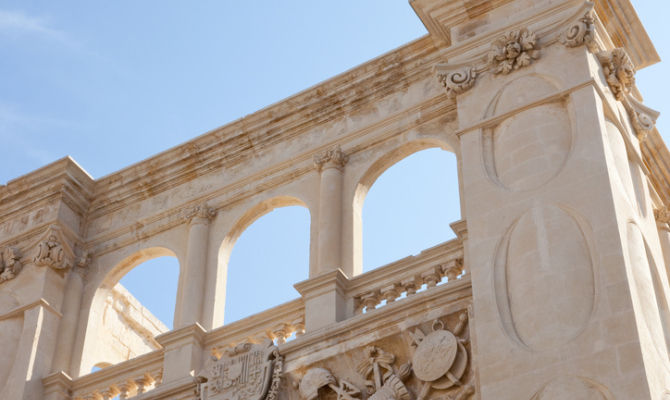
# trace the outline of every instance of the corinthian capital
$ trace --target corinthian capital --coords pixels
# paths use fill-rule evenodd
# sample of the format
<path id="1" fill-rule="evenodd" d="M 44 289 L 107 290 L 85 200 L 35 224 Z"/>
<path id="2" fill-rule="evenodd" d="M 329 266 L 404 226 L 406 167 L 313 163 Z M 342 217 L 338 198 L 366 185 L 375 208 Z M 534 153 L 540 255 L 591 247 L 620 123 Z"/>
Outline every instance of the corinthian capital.
<path id="1" fill-rule="evenodd" d="M 331 168 L 339 168 L 341 171 L 348 160 L 348 156 L 342 152 L 340 146 L 336 146 L 336 147 L 321 153 L 314 156 L 314 164 L 320 171 L 324 169 Z"/>
<path id="2" fill-rule="evenodd" d="M 182 216 L 184 221 L 188 223 L 204 223 L 208 222 L 215 217 L 217 212 L 214 208 L 210 208 L 207 204 L 203 204 L 195 206 L 184 209 Z"/>

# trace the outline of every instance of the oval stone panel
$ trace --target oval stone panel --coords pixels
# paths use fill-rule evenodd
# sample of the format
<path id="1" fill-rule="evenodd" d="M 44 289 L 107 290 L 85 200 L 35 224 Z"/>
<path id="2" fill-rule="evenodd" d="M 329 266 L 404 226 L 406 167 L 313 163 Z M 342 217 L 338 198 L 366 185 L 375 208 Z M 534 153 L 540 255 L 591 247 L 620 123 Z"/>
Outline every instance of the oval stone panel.
<path id="1" fill-rule="evenodd" d="M 523 215 L 509 231 L 499 251 L 507 254 L 497 256 L 495 278 L 496 295 L 503 322 L 509 332 L 530 349 L 541 350 L 558 347 L 572 340 L 584 330 L 592 312 L 595 294 L 594 273 L 589 249 L 584 235 L 576 221 L 562 209 L 554 206 L 542 206 L 533 208 Z"/>
<path id="2" fill-rule="evenodd" d="M 611 393 L 604 386 L 580 377 L 571 377 L 568 376 L 555 379 L 547 384 L 537 393 L 533 396 L 531 400 L 563 400 L 567 399 L 584 400 L 608 400 L 612 399 Z"/>
<path id="3" fill-rule="evenodd" d="M 530 190 L 540 187 L 560 172 L 565 163 L 571 147 L 571 123 L 563 104 L 553 103 L 538 106 L 518 113 L 506 119 L 493 130 L 493 161 L 497 180 L 510 190 Z"/>

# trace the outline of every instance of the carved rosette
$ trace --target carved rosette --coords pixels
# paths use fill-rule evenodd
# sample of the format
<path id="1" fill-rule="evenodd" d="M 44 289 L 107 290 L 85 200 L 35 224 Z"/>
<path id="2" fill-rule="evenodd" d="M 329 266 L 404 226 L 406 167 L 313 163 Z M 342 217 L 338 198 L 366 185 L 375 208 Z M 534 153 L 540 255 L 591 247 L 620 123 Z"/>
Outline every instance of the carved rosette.
<path id="1" fill-rule="evenodd" d="M 6 247 L 0 254 L 0 282 L 8 281 L 16 277 L 20 271 L 22 267 L 20 260 L 21 255 L 18 249 L 13 247 Z"/>
<path id="2" fill-rule="evenodd" d="M 73 264 L 74 255 L 70 247 L 66 244 L 59 226 L 51 226 L 47 232 L 44 239 L 38 243 L 37 249 L 37 253 L 33 259 L 34 264 L 38 266 L 50 267 L 56 270 L 68 270 Z"/>
<path id="3" fill-rule="evenodd" d="M 609 87 L 616 99 L 620 101 L 624 100 L 626 94 L 630 93 L 631 89 L 635 82 L 635 68 L 629 56 L 623 48 L 617 48 L 610 51 L 606 51 L 598 53 L 598 58 L 603 68 L 603 72 Z"/>
<path id="4" fill-rule="evenodd" d="M 477 73 L 474 67 L 468 67 L 452 71 L 443 71 L 444 66 L 438 65 L 436 69 L 438 72 L 437 77 L 439 82 L 445 89 L 449 97 L 453 98 L 462 93 L 463 93 L 473 87 L 476 81 Z"/>
<path id="5" fill-rule="evenodd" d="M 336 168 L 342 170 L 347 162 L 349 157 L 341 150 L 340 145 L 319 154 L 315 155 L 313 160 L 315 165 L 319 171 L 329 168 Z"/>
<path id="6" fill-rule="evenodd" d="M 539 53 L 536 36 L 534 33 L 524 28 L 524 29 L 511 31 L 505 34 L 493 42 L 487 56 L 488 62 L 495 74 L 508 74 L 514 70 L 530 65 L 534 60 L 539 58 Z"/>
<path id="7" fill-rule="evenodd" d="M 594 19 L 591 11 L 589 10 L 585 15 L 573 24 L 565 31 L 559 37 L 560 42 L 567 47 L 576 47 L 586 45 L 589 49 L 593 49 L 595 37 Z"/>

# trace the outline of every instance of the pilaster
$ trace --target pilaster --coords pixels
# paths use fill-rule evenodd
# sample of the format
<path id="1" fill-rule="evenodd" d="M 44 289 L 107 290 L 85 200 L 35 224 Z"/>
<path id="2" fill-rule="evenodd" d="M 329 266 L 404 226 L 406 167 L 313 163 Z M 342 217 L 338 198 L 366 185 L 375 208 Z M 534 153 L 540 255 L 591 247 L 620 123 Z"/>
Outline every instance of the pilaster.
<path id="1" fill-rule="evenodd" d="M 349 316 L 353 315 L 353 306 L 346 301 L 345 291 L 347 286 L 348 278 L 342 270 L 336 268 L 336 270 L 325 272 L 317 276 L 293 285 L 304 299 L 305 309 L 305 332 L 311 332 L 320 329 L 336 322 L 342 321 Z"/>

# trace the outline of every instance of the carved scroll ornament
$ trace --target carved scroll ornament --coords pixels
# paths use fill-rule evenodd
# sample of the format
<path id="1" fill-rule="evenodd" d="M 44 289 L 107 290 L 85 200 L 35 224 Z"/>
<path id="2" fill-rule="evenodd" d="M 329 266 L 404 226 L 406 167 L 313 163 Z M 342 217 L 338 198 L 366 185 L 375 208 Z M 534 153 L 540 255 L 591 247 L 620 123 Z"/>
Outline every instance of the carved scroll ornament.
<path id="1" fill-rule="evenodd" d="M 576 47 L 585 45 L 592 51 L 594 48 L 595 33 L 594 20 L 591 9 L 587 13 L 573 24 L 565 31 L 559 37 L 560 42 L 567 47 Z"/>
<path id="2" fill-rule="evenodd" d="M 440 72 L 438 66 L 438 80 L 445 89 L 449 97 L 452 98 L 472 88 L 476 81 L 477 73 L 474 67 L 468 67 L 453 71 L 448 71 Z"/>

